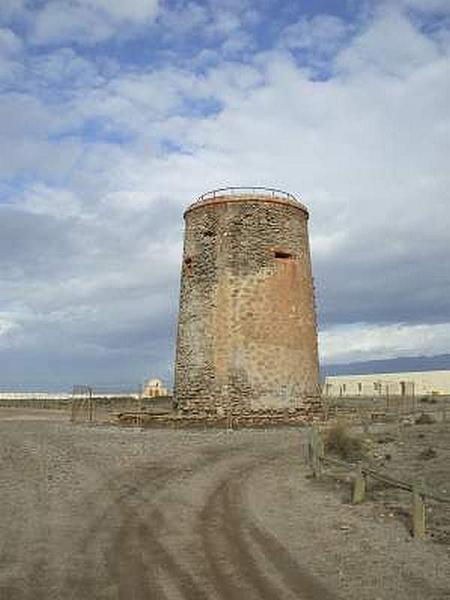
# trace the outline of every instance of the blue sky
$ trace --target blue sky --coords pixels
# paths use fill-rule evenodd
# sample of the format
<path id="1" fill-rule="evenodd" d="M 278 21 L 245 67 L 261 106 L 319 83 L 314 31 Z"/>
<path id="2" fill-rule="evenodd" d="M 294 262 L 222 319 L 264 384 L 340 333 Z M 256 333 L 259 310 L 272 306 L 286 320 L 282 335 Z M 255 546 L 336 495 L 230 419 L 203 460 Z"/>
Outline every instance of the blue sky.
<path id="1" fill-rule="evenodd" d="M 69 386 L 73 383 L 139 382 L 147 376 L 170 377 L 173 359 L 184 207 L 209 188 L 243 184 L 281 187 L 298 195 L 309 207 L 322 362 L 340 362 L 448 352 L 450 347 L 449 208 L 450 5 L 447 0 L 332 1 L 296 2 L 111 0 L 2 0 L 0 11 L 0 327 L 0 385 Z"/>

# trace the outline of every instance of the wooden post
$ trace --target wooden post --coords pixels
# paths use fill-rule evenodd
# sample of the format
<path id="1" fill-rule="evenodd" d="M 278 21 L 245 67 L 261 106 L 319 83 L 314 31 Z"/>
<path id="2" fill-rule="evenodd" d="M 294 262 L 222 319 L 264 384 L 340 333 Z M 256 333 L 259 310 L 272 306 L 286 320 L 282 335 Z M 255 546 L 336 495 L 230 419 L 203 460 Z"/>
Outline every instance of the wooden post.
<path id="1" fill-rule="evenodd" d="M 425 536 L 426 527 L 425 518 L 425 505 L 423 495 L 423 491 L 422 487 L 417 484 L 413 484 L 412 501 L 412 531 L 413 537 L 419 539 L 423 539 Z"/>
<path id="2" fill-rule="evenodd" d="M 89 422 L 91 423 L 93 420 L 93 406 L 92 389 L 90 388 L 88 388 L 88 395 L 89 393 L 88 402 L 88 408 Z"/>
<path id="3" fill-rule="evenodd" d="M 397 434 L 399 438 L 400 440 L 402 436 L 402 423 L 400 411 L 399 412 L 400 407 L 398 407 L 396 418 L 396 424 Z"/>
<path id="4" fill-rule="evenodd" d="M 306 431 L 301 437 L 301 442 L 300 446 L 301 456 L 303 463 L 303 464 L 307 465 L 309 461 L 309 442 L 308 431 Z"/>
<path id="5" fill-rule="evenodd" d="M 323 451 L 323 442 L 319 432 L 315 425 L 313 428 L 313 474 L 316 479 L 320 479 L 322 474 L 322 461 L 324 452 Z"/>
<path id="6" fill-rule="evenodd" d="M 230 432 L 232 431 L 232 419 L 231 412 L 228 410 L 226 414 L 227 424 L 227 431 Z"/>
<path id="7" fill-rule="evenodd" d="M 362 467 L 359 465 L 356 472 L 354 481 L 352 499 L 352 504 L 358 504 L 363 502 L 365 498 L 366 480 L 362 470 Z"/>
<path id="8" fill-rule="evenodd" d="M 307 460 L 309 465 L 312 470 L 314 470 L 313 463 L 314 465 L 314 452 L 313 433 L 313 429 L 310 427 L 307 432 L 308 437 L 307 438 Z"/>
<path id="9" fill-rule="evenodd" d="M 315 426 L 312 426 L 308 432 L 308 454 L 309 462 L 312 472 L 313 478 L 318 478 L 318 473 L 319 467 L 318 462 L 318 451 L 317 438 Z"/>
<path id="10" fill-rule="evenodd" d="M 370 432 L 370 418 L 367 409 L 363 408 L 360 412 L 360 417 L 363 430 L 365 436 L 368 436 Z"/>
<path id="11" fill-rule="evenodd" d="M 328 421 L 329 417 L 329 401 L 328 397 L 323 397 L 324 416 L 324 420 L 327 421 Z"/>

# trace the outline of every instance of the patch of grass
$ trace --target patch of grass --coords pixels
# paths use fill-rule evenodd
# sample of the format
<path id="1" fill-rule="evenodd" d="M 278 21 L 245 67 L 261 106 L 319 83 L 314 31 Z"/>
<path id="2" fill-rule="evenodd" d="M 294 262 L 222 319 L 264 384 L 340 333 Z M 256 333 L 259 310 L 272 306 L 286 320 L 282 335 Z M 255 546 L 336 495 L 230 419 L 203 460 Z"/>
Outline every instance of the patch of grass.
<path id="1" fill-rule="evenodd" d="M 365 456 L 366 450 L 362 439 L 350 433 L 348 425 L 342 422 L 338 422 L 329 428 L 325 435 L 324 443 L 326 452 L 333 454 L 345 460 L 351 460 L 360 459 Z"/>

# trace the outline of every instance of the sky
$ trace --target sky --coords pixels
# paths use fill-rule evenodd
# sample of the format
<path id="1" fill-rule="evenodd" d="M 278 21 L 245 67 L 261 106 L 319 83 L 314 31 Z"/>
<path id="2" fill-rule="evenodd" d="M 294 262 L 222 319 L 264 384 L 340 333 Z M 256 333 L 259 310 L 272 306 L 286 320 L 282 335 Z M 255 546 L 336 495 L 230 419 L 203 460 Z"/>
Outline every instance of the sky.
<path id="1" fill-rule="evenodd" d="M 280 188 L 295 194 L 310 209 L 310 229 L 322 364 L 448 353 L 450 349 L 450 112 L 450 0 L 187 0 L 0 0 L 0 387 L 62 387 L 86 383 L 104 386 L 136 384 L 154 375 L 170 381 L 173 366 L 183 232 L 183 210 L 204 191 L 230 185 L 259 185 Z"/>

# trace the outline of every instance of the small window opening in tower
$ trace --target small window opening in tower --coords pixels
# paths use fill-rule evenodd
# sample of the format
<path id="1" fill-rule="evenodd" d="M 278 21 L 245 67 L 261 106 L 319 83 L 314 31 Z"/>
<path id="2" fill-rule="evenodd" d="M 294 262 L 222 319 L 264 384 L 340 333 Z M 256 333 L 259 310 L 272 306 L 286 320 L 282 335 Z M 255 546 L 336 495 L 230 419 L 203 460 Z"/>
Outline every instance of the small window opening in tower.
<path id="1" fill-rule="evenodd" d="M 293 254 L 282 250 L 275 250 L 274 253 L 274 258 L 277 259 L 282 259 L 286 260 L 293 259 Z"/>
<path id="2" fill-rule="evenodd" d="M 193 261 L 191 257 L 186 257 L 184 261 L 185 266 L 189 274 L 192 270 Z"/>

